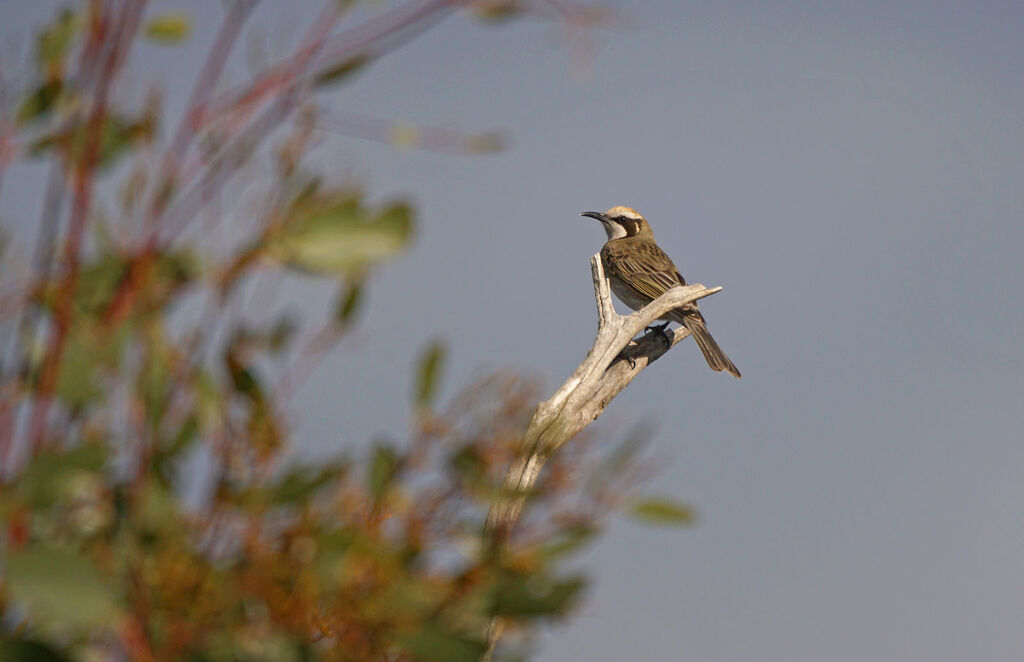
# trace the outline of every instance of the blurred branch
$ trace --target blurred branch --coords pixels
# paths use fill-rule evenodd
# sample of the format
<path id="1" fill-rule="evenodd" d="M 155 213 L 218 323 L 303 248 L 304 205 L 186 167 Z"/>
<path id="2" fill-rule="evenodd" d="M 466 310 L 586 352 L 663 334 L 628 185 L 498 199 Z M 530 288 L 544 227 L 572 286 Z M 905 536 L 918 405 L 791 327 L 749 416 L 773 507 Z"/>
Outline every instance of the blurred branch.
<path id="1" fill-rule="evenodd" d="M 177 178 L 181 160 L 198 128 L 202 126 L 208 101 L 222 73 L 230 53 L 241 32 L 243 24 L 260 0 L 235 0 L 229 3 L 227 12 L 197 79 L 186 105 L 186 110 L 160 166 L 160 171 L 156 179 L 156 187 L 150 207 L 150 219 L 152 223 L 160 213 L 167 199 L 165 193 L 173 189 Z"/>
<path id="2" fill-rule="evenodd" d="M 283 404 L 290 402 L 298 390 L 307 380 L 315 368 L 319 366 L 325 359 L 327 354 L 344 335 L 347 329 L 331 320 L 326 323 L 318 330 L 296 354 L 293 361 L 287 368 L 285 373 L 280 379 L 274 391 L 274 399 Z"/>
<path id="3" fill-rule="evenodd" d="M 44 193 L 42 209 L 33 257 L 32 268 L 36 282 L 35 289 L 42 292 L 48 284 L 54 265 L 54 252 L 57 232 L 65 190 L 63 174 L 59 163 L 54 163 L 50 166 Z M 17 370 L 16 365 L 21 355 L 20 345 L 23 337 L 27 337 L 33 324 L 33 317 L 22 301 L 15 314 L 19 317 L 12 327 L 16 330 L 13 334 L 2 374 L 7 375 Z M 36 331 L 37 336 L 42 334 L 43 330 L 40 326 Z"/>
<path id="4" fill-rule="evenodd" d="M 41 292 L 45 291 L 53 272 L 57 231 L 65 194 L 64 177 L 59 163 L 53 163 L 50 168 L 45 189 L 39 230 L 37 234 L 32 266 L 37 284 L 32 289 Z M 29 337 L 43 338 L 46 326 L 44 317 L 37 308 L 30 307 L 26 301 L 27 288 L 18 288 L 17 293 L 17 305 L 13 313 L 12 335 L 7 356 L 0 374 L 5 379 L 11 379 L 6 387 L 14 391 L 16 380 L 28 377 L 29 365 L 28 357 L 22 355 L 22 343 Z M 7 467 L 12 466 L 16 449 L 15 444 L 13 406 L 5 400 L 3 414 L 0 418 L 0 466 Z M 5 477 L 0 470 L 0 483 Z M 0 317 L 5 311 L 0 307 Z"/>
<path id="5" fill-rule="evenodd" d="M 8 166 L 13 162 L 18 151 L 12 140 L 15 133 L 14 123 L 4 118 L 0 123 L 0 192 L 2 192 L 2 187 Z"/>
<path id="6" fill-rule="evenodd" d="M 46 430 L 46 421 L 58 375 L 58 369 L 71 320 L 72 308 L 77 280 L 80 249 L 91 205 L 95 171 L 99 158 L 104 118 L 107 112 L 108 97 L 118 70 L 123 63 L 128 49 L 133 42 L 144 4 L 143 0 L 133 0 L 119 15 L 111 36 L 105 33 L 111 24 L 102 22 L 92 30 L 91 39 L 106 48 L 87 125 L 81 160 L 71 164 L 74 187 L 69 225 L 62 252 L 65 272 L 56 296 L 55 309 L 55 326 L 41 371 L 37 397 L 30 420 L 28 437 L 37 448 L 43 441 Z"/>
<path id="7" fill-rule="evenodd" d="M 592 273 L 598 316 L 598 332 L 592 348 L 585 359 L 550 399 L 539 404 L 527 430 L 520 453 L 508 469 L 499 494 L 489 510 L 483 533 L 483 550 L 485 554 L 494 554 L 504 547 L 547 460 L 564 444 L 597 418 L 617 395 L 647 366 L 689 335 L 684 326 L 662 333 L 648 333 L 638 340 L 632 340 L 640 332 L 669 311 L 720 291 L 722 287 L 706 288 L 700 284 L 672 288 L 639 311 L 622 317 L 615 312 L 599 253 L 591 258 Z M 494 619 L 488 631 L 488 648 L 492 651 L 503 628 L 502 620 Z"/>
<path id="8" fill-rule="evenodd" d="M 433 18 L 439 20 L 448 12 L 463 4 L 468 0 L 430 0 L 423 2 L 406 4 L 368 20 L 362 24 L 346 30 L 325 40 L 315 59 L 309 59 L 314 53 L 307 49 L 302 49 L 278 64 L 272 66 L 247 84 L 237 89 L 223 93 L 211 102 L 209 113 L 211 117 L 252 113 L 251 109 L 266 99 L 274 97 L 297 83 L 293 76 L 301 63 L 310 65 L 304 77 L 313 80 L 327 69 L 355 56 L 364 55 L 372 48 L 380 50 L 392 48 L 417 35 L 432 25 L 424 19 Z M 397 43 L 383 43 L 388 38 L 397 38 Z"/>
<path id="9" fill-rule="evenodd" d="M 12 130 L 0 120 L 0 169 L 19 155 L 52 162 L 29 275 L 0 289 L 0 315 L 13 310 L 2 330 L 15 329 L 0 375 L 0 529 L 5 546 L 0 585 L 0 659 L 38 633 L 35 660 L 51 648 L 116 660 L 218 659 L 262 650 L 275 658 L 360 661 L 428 659 L 476 661 L 486 652 L 482 634 L 495 615 L 533 626 L 568 615 L 585 581 L 563 566 L 631 487 L 621 459 L 605 471 L 617 479 L 584 484 L 588 445 L 580 438 L 548 463 L 544 482 L 531 490 L 540 468 L 560 444 L 538 410 L 527 448 L 521 442 L 539 393 L 523 380 L 499 374 L 471 385 L 444 415 L 433 410 L 444 351 L 435 343 L 425 354 L 415 379 L 416 436 L 410 444 L 379 438 L 366 460 L 353 457 L 340 433 L 329 458 L 300 459 L 283 405 L 361 317 L 375 267 L 406 251 L 416 228 L 415 208 L 404 199 L 373 206 L 362 186 L 324 183 L 333 171 L 309 159 L 316 127 L 433 151 L 480 153 L 498 147 L 498 137 L 329 112 L 318 119 L 313 95 L 464 7 L 482 21 L 501 20 L 527 7 L 510 0 L 409 0 L 370 10 L 348 30 L 338 28 L 340 18 L 357 0 L 327 0 L 288 59 L 264 70 L 236 94 L 216 95 L 256 0 L 226 0 L 225 18 L 191 83 L 183 116 L 173 118 L 169 140 L 153 149 L 161 124 L 161 99 L 152 94 L 141 116 L 118 103 L 133 40 L 188 34 L 189 17 L 177 11 L 148 16 L 146 0 L 91 0 L 60 11 L 34 41 L 37 79 L 21 100 Z M 319 330 L 310 318 L 274 314 L 260 278 L 277 285 L 287 272 L 337 280 L 333 314 Z M 488 508 L 494 510 L 491 540 L 505 541 L 529 492 L 533 516 L 518 525 L 515 549 L 504 555 L 466 550 Z M 256 205 L 247 205 L 249 194 L 230 195 L 282 134 L 286 138 L 269 160 L 273 175 Z M 534 455 L 513 485 L 512 508 L 491 507 L 496 483 L 519 453 Z M 222 251 L 201 221 L 231 218 Z M 616 347 L 603 371 L 626 369 Z M 104 205 L 116 182 L 120 211 Z M 650 342 L 648 361 L 665 351 Z M 529 5 L 551 16 L 543 0 Z"/>
<path id="10" fill-rule="evenodd" d="M 162 235 L 167 240 L 173 239 L 207 202 L 215 191 L 219 190 L 229 176 L 236 173 L 241 165 L 266 137 L 299 104 L 298 88 L 302 78 L 301 74 L 308 68 L 310 60 L 320 51 L 328 34 L 342 11 L 342 3 L 332 2 L 324 13 L 313 22 L 297 53 L 288 60 L 290 67 L 280 72 L 284 80 L 274 101 L 266 111 L 245 128 L 241 128 L 213 160 L 196 175 L 193 187 L 179 198 L 165 213 L 154 216 L 146 244 L 152 247 Z M 210 103 L 205 92 L 200 97 L 203 101 L 201 108 L 188 108 L 184 123 L 191 126 L 202 121 L 211 122 L 218 113 L 207 109 Z M 222 38 L 234 38 L 231 32 L 224 30 Z M 163 210 L 165 206 L 161 204 L 154 209 Z M 186 130 L 186 135 L 196 129 Z"/>

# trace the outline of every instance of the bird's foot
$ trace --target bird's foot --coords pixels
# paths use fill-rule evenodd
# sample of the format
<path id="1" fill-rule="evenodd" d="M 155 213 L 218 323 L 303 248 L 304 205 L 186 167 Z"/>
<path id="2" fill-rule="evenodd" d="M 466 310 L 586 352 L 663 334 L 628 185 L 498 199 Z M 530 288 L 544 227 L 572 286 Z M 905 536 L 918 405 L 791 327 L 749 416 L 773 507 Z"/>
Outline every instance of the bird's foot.
<path id="1" fill-rule="evenodd" d="M 631 370 L 636 367 L 636 361 L 629 351 L 630 347 L 628 346 L 622 350 L 616 358 L 616 361 L 620 360 L 624 360 L 629 362 Z"/>
<path id="2" fill-rule="evenodd" d="M 670 322 L 665 322 L 659 325 L 650 325 L 645 330 L 645 336 L 651 333 L 657 332 L 661 334 L 663 339 L 669 348 L 671 345 L 671 339 L 667 331 L 667 328 Z"/>

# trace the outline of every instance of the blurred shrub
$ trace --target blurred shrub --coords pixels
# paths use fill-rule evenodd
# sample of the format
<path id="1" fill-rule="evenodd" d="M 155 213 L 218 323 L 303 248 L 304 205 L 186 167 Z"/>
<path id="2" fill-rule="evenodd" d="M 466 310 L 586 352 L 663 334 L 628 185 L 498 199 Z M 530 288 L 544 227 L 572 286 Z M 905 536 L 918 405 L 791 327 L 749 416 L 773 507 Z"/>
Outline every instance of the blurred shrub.
<path id="1" fill-rule="evenodd" d="M 572 611 L 585 582 L 564 568 L 641 477 L 634 438 L 606 458 L 594 458 L 585 439 L 553 462 L 510 549 L 481 554 L 480 531 L 487 509 L 540 395 L 535 384 L 508 374 L 485 375 L 441 409 L 436 406 L 445 345 L 429 343 L 411 378 L 416 415 L 407 441 L 380 440 L 359 457 L 343 449 L 335 456 L 301 464 L 289 452 L 288 400 L 301 378 L 356 324 L 376 266 L 405 252 L 413 235 L 416 213 L 406 200 L 370 205 L 364 191 L 348 183 L 331 183 L 306 168 L 321 108 L 316 92 L 324 84 L 338 84 L 460 3 L 436 2 L 382 9 L 362 24 L 347 14 L 352 2 L 329 2 L 294 52 L 235 89 L 217 85 L 253 1 L 225 2 L 226 12 L 177 128 L 162 143 L 162 95 L 151 91 L 140 108 L 122 107 L 113 94 L 138 39 L 188 44 L 191 24 L 183 14 L 145 15 L 145 2 L 90 2 L 61 12 L 36 37 L 31 81 L 0 114 L 0 169 L 20 160 L 42 160 L 49 169 L 32 256 L 22 265 L 7 246 L 0 295 L 5 341 L 0 392 L 0 523 L 3 537 L 0 660 L 477 660 L 490 617 L 505 616 L 526 632 Z M 241 310 L 241 292 L 291 271 L 332 284 L 334 301 L 325 320 L 291 319 L 260 300 L 260 311 Z M 684 521 L 689 513 L 669 503 L 647 502 L 635 507 L 640 516 L 661 521 Z M 524 11 L 520 2 L 486 2 L 474 9 L 488 21 Z M 480 140 L 425 131 L 433 148 L 480 145 Z M 255 204 L 237 196 L 260 166 L 266 169 Z M 231 229 L 219 234 L 203 223 L 210 215 Z"/>

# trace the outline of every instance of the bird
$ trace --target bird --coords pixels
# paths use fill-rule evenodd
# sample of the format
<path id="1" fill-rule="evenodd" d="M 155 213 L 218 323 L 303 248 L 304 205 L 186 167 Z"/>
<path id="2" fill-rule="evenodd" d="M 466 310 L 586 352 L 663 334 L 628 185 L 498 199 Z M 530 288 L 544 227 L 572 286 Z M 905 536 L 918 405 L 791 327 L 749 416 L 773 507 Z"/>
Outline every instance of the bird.
<path id="1" fill-rule="evenodd" d="M 582 211 L 580 215 L 601 221 L 608 238 L 600 252 L 603 267 L 615 295 L 626 305 L 634 310 L 640 309 L 671 288 L 687 284 L 672 260 L 657 244 L 652 230 L 646 219 L 632 208 L 619 205 L 604 212 Z M 695 302 L 672 310 L 660 319 L 665 322 L 662 329 L 671 321 L 679 323 L 687 328 L 702 352 L 711 370 L 717 372 L 725 371 L 737 378 L 742 377 L 740 372 L 710 334 L 703 316 Z"/>

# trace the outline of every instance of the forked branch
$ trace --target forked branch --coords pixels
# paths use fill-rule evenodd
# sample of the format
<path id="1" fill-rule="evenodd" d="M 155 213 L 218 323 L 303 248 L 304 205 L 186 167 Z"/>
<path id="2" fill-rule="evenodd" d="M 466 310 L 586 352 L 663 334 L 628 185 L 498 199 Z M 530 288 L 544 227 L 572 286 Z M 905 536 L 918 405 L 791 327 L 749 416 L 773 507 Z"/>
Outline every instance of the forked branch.
<path id="1" fill-rule="evenodd" d="M 483 533 L 484 554 L 497 552 L 505 544 L 546 461 L 555 451 L 598 417 L 613 399 L 647 366 L 689 335 L 684 326 L 662 334 L 653 333 L 634 339 L 640 332 L 669 311 L 720 291 L 721 287 L 707 288 L 699 284 L 675 287 L 634 313 L 622 316 L 615 312 L 611 299 L 610 287 L 599 254 L 591 258 L 592 273 L 598 316 L 598 330 L 593 346 L 582 363 L 549 400 L 540 403 L 528 427 L 521 451 L 507 471 L 500 493 L 490 508 Z M 488 645 L 492 650 L 501 630 L 501 623 L 496 620 L 491 625 L 488 635 Z"/>

